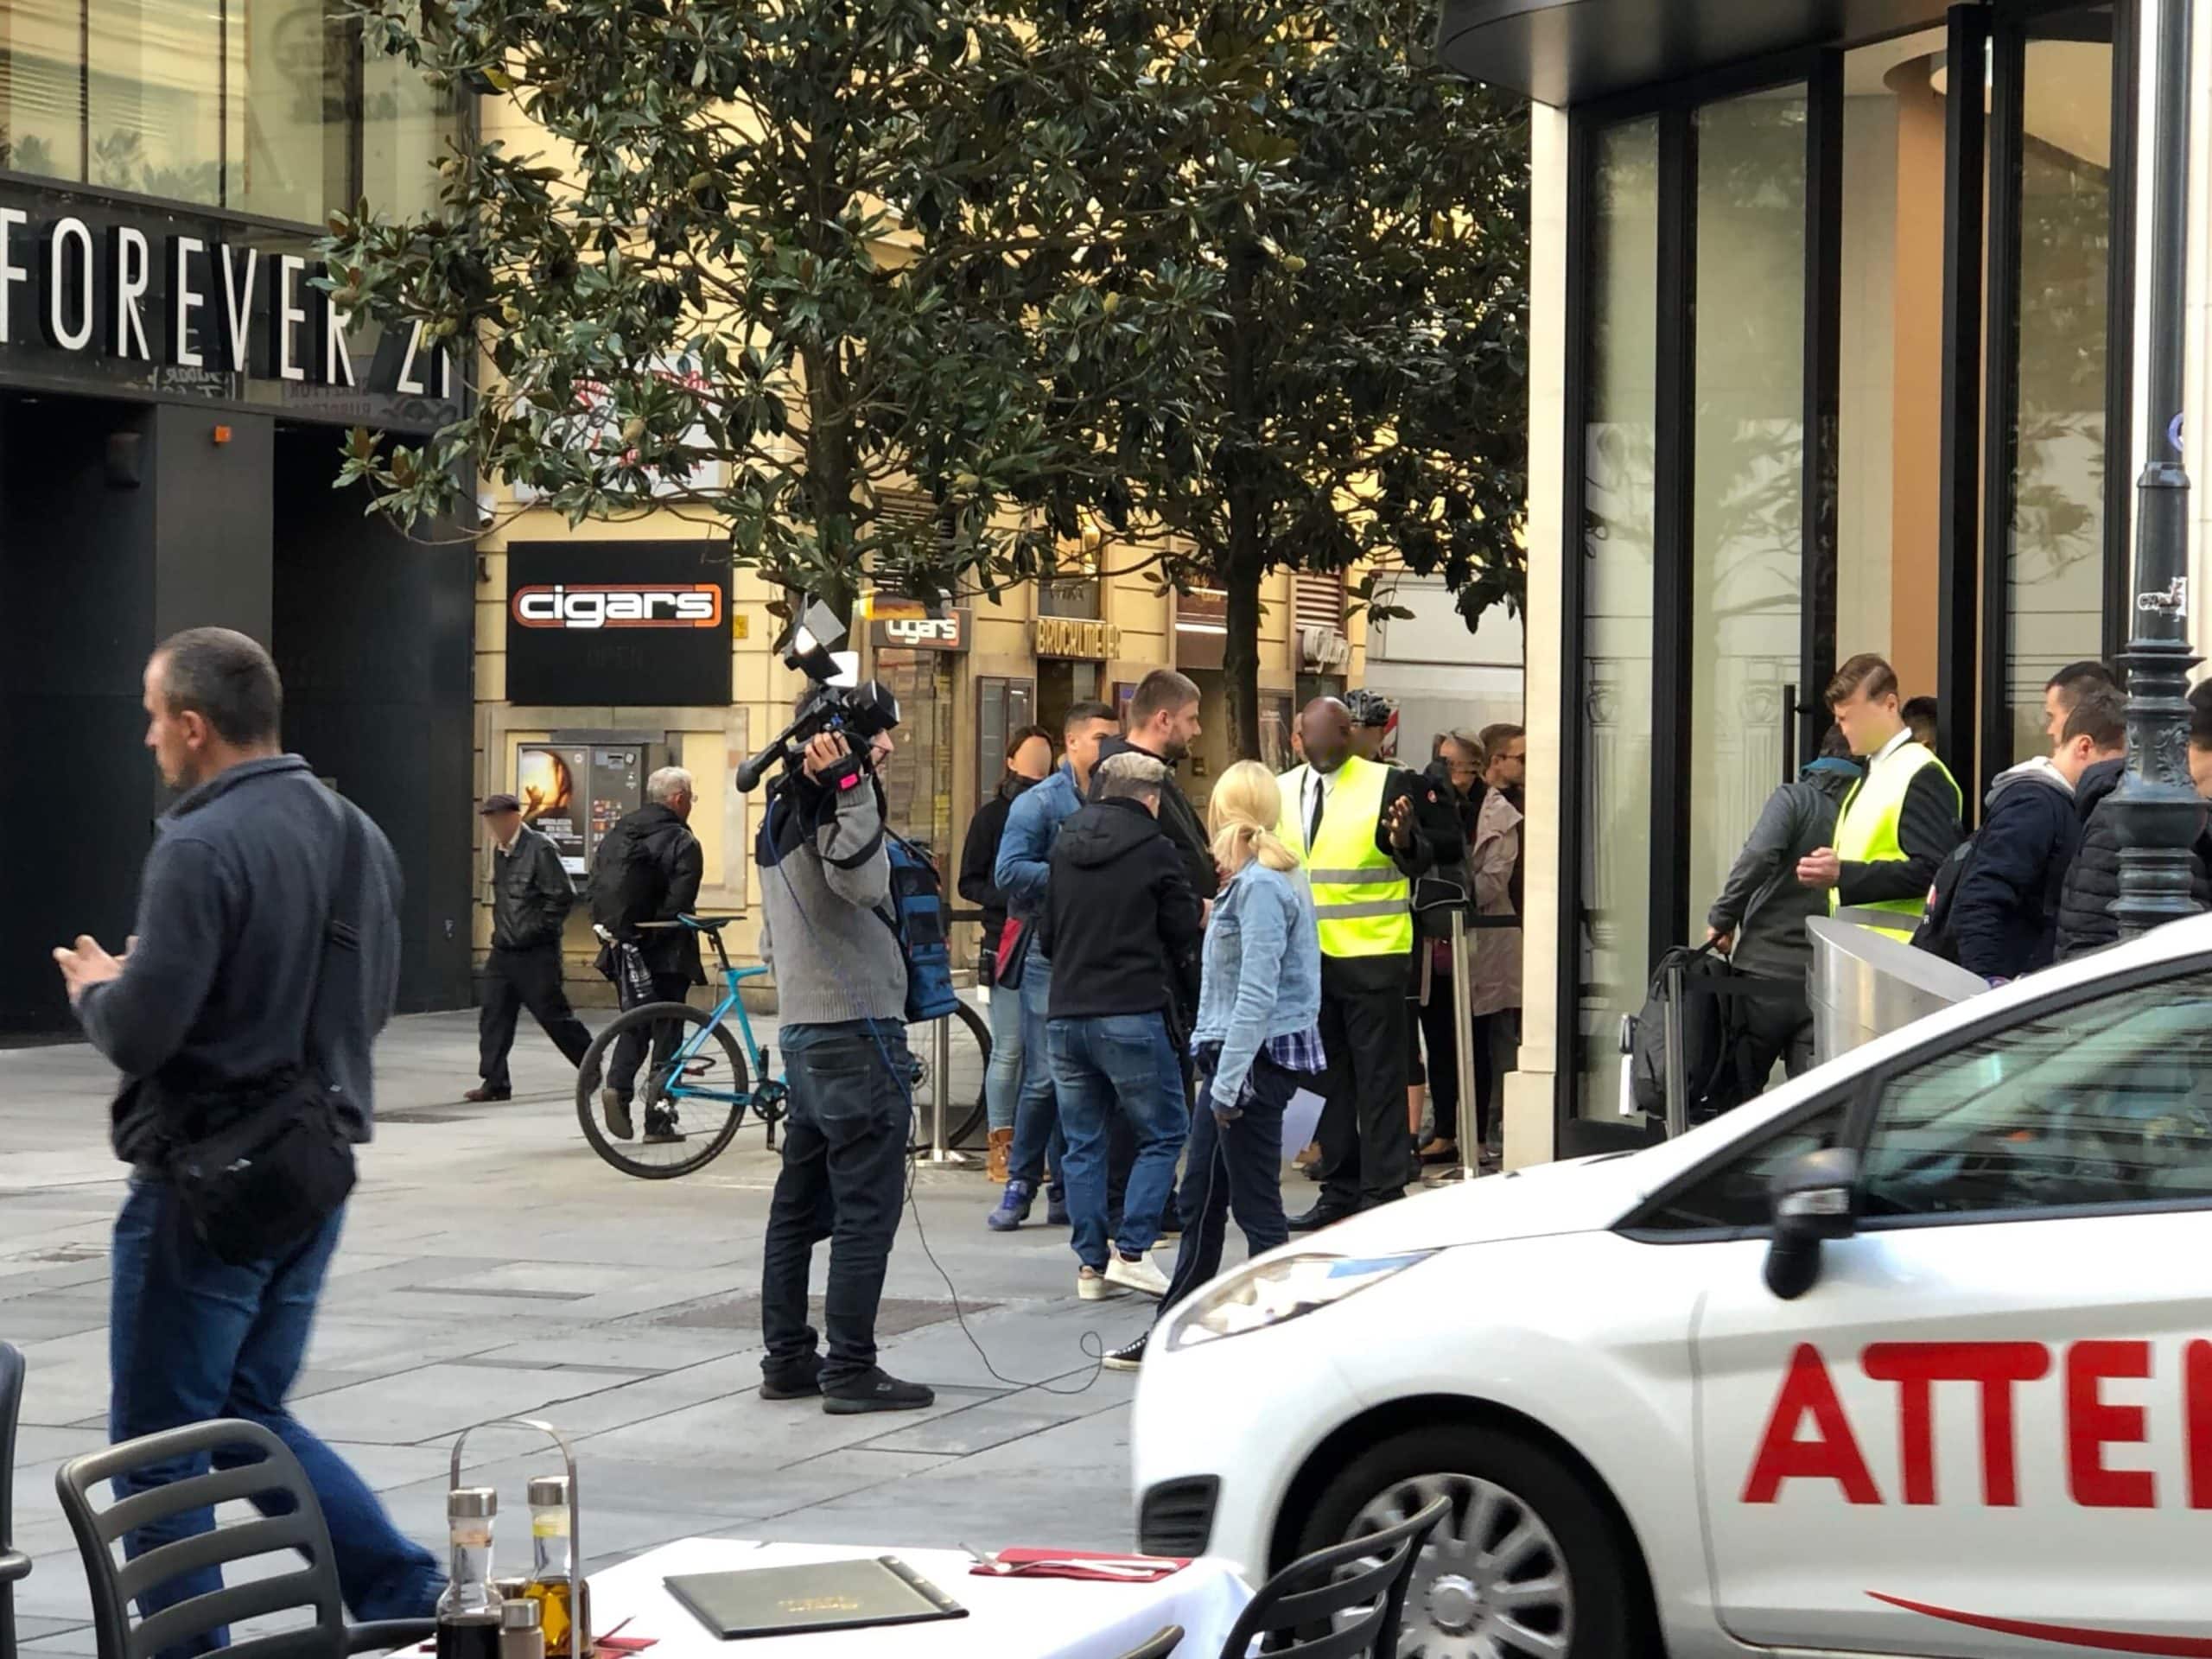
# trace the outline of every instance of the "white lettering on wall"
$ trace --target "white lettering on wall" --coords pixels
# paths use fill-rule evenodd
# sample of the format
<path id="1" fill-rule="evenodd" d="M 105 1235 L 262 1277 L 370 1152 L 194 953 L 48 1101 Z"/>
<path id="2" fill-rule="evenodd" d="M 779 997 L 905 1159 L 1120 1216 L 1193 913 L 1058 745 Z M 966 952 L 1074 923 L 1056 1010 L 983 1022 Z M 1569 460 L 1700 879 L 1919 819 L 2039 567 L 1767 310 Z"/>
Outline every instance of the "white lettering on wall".
<path id="1" fill-rule="evenodd" d="M 143 324 L 140 304 L 150 283 L 149 248 L 143 232 L 125 225 L 110 230 L 113 317 L 113 352 L 116 356 L 152 361 Z"/>
<path id="2" fill-rule="evenodd" d="M 175 367 L 203 368 L 204 356 L 193 344 L 193 333 L 196 324 L 193 314 L 204 306 L 206 297 L 193 287 L 194 264 L 206 251 L 201 239 L 180 234 L 168 238 L 170 307 L 167 359 Z"/>
<path id="3" fill-rule="evenodd" d="M 283 380 L 305 381 L 306 371 L 296 358 L 297 325 L 306 322 L 307 312 L 298 302 L 298 287 L 307 264 L 302 257 L 284 254 L 277 258 L 277 272 L 270 308 L 271 357 L 278 377 Z"/>
<path id="4" fill-rule="evenodd" d="M 424 324 L 419 319 L 410 325 L 408 339 L 397 380 L 397 391 L 402 395 L 425 396 L 427 389 L 416 376 L 416 364 L 423 336 Z"/>
<path id="5" fill-rule="evenodd" d="M 29 281 L 29 270 L 16 264 L 12 232 L 28 222 L 28 215 L 24 210 L 0 207 L 0 346 L 12 343 L 11 294 L 14 284 Z"/>
<path id="6" fill-rule="evenodd" d="M 227 326 L 227 359 L 223 366 L 230 372 L 243 374 L 249 372 L 248 327 L 259 257 L 257 249 L 247 249 L 242 281 L 235 266 L 238 250 L 226 244 L 219 246 L 225 317 Z"/>
<path id="7" fill-rule="evenodd" d="M 81 351 L 92 339 L 96 321 L 93 302 L 94 264 L 92 238 L 84 220 L 73 216 L 61 218 L 54 224 L 49 244 L 46 332 L 49 343 L 63 350 Z M 73 297 L 77 301 L 77 315 L 73 327 L 65 315 Z"/>
<path id="8" fill-rule="evenodd" d="M 353 388 L 358 385 L 344 336 L 351 323 L 351 314 L 340 311 L 330 294 L 322 295 L 320 319 L 321 350 L 319 353 L 319 375 L 322 385 Z"/>

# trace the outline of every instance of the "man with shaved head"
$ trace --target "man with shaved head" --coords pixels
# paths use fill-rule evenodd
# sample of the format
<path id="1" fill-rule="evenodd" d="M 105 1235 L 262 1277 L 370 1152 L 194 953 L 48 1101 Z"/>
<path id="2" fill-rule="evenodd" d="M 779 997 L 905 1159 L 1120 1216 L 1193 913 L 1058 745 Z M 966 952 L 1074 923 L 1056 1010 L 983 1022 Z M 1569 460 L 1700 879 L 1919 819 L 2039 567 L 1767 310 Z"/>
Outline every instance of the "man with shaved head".
<path id="1" fill-rule="evenodd" d="M 1355 753 L 1352 715 L 1344 702 L 1325 696 L 1308 703 L 1298 722 L 1306 762 L 1283 776 L 1281 836 L 1301 857 L 1313 887 L 1322 957 L 1321 1032 L 1326 1055 L 1326 1103 L 1319 1128 L 1323 1191 L 1313 1210 L 1289 1221 L 1293 1231 L 1307 1231 L 1403 1196 L 1413 1151 L 1405 1109 L 1408 1070 L 1407 986 L 1416 936 L 1410 905 L 1411 880 L 1451 854 L 1458 832 L 1452 814 L 1433 781 Z"/>

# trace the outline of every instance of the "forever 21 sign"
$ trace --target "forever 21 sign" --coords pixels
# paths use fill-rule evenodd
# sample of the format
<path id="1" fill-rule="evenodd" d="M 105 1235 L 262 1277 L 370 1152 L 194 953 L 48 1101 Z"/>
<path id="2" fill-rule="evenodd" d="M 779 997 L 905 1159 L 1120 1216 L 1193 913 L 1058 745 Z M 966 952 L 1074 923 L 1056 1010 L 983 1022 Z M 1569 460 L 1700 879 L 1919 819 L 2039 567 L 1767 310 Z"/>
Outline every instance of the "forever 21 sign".
<path id="1" fill-rule="evenodd" d="M 277 240 L 268 232 L 243 232 L 238 239 L 225 239 L 219 222 L 175 219 L 152 231 L 100 211 L 43 213 L 0 201 L 0 353 L 39 346 L 78 359 L 104 359 L 119 368 L 137 364 L 332 388 L 356 388 L 440 403 L 455 400 L 449 355 L 423 340 L 420 326 L 381 346 L 366 370 L 357 368 L 346 337 L 351 319 L 310 281 L 323 269 L 296 238 L 289 247 L 253 245 Z"/>

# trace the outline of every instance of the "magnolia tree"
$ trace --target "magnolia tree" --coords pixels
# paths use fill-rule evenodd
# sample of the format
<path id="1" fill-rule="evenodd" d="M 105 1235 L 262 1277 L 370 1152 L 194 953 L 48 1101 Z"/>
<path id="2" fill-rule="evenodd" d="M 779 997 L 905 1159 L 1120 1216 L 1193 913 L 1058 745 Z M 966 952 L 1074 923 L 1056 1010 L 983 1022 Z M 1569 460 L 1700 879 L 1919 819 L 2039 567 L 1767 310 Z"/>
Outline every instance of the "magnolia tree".
<path id="1" fill-rule="evenodd" d="M 1034 372 L 1035 341 L 1046 333 L 1065 363 L 1119 349 L 1097 319 L 1042 289 L 1028 267 L 1035 233 L 1022 226 L 996 241 L 995 263 L 931 247 L 918 224 L 1032 165 L 1020 141 L 995 156 L 948 150 L 932 128 L 942 108 L 971 105 L 979 67 L 1018 49 L 1012 21 L 944 0 L 345 0 L 381 48 L 413 61 L 430 79 L 486 96 L 492 131 L 503 100 L 535 130 L 529 143 L 487 137 L 447 157 L 437 210 L 408 221 L 360 208 L 332 216 L 325 253 L 337 302 L 423 328 L 467 364 L 483 361 L 467 416 L 419 447 L 352 434 L 340 482 L 368 481 L 382 509 L 403 522 L 454 516 L 481 528 L 471 479 L 503 480 L 527 503 L 582 518 L 655 508 L 724 524 L 736 562 L 844 610 L 868 581 L 930 596 L 1038 574 L 1099 488 L 1097 459 L 1053 423 L 1050 387 Z M 1155 285 L 1154 350 L 1168 359 L 1198 285 L 1165 277 Z"/>

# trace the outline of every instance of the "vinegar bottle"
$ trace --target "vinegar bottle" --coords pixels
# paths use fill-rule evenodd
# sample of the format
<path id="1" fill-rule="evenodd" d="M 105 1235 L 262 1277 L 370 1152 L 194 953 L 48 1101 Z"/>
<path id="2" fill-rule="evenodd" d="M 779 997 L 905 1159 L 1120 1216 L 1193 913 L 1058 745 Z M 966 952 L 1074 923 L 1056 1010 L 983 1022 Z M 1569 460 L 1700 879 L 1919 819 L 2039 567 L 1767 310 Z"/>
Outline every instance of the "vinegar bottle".
<path id="1" fill-rule="evenodd" d="M 581 1623 L 581 1640 L 588 1645 L 591 1633 L 588 1586 L 582 1580 L 572 1560 L 570 1483 L 565 1475 L 532 1478 L 528 1484 L 527 1495 L 531 1510 L 534 1563 L 525 1595 L 541 1605 L 543 1637 L 548 1659 L 560 1659 L 569 1653 L 571 1624 Z"/>
<path id="2" fill-rule="evenodd" d="M 451 1552 L 449 1580 L 436 1607 L 436 1659 L 498 1659 L 500 1643 L 500 1604 L 492 1581 L 493 1529 L 497 1506 L 496 1491 L 487 1488 L 459 1488 L 448 1493 L 449 1541 Z"/>

